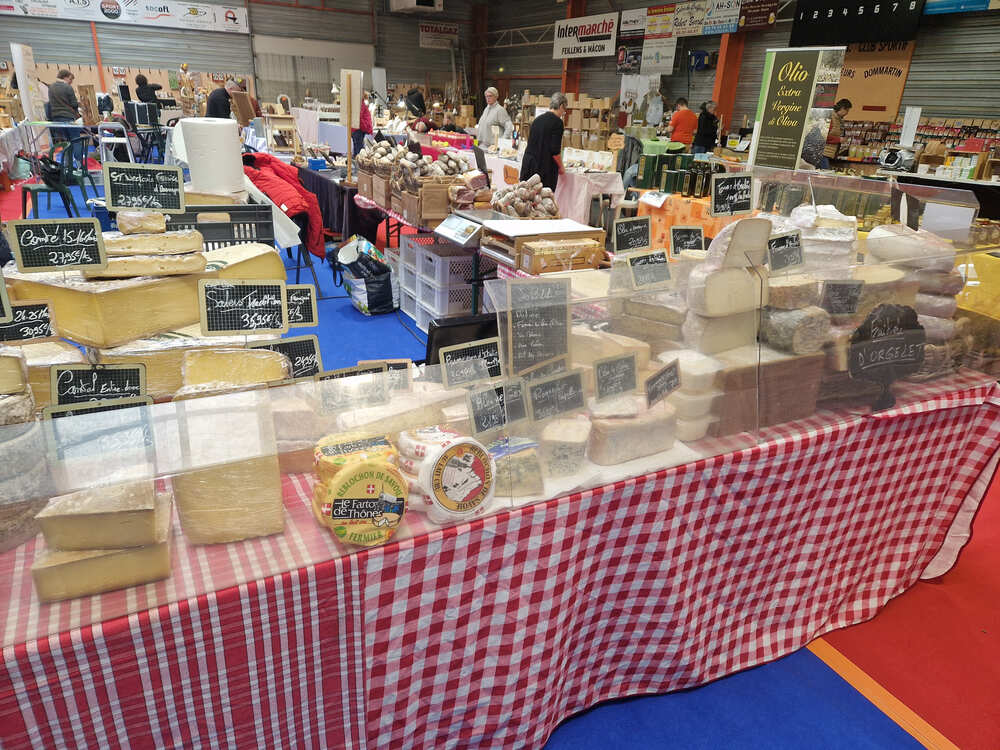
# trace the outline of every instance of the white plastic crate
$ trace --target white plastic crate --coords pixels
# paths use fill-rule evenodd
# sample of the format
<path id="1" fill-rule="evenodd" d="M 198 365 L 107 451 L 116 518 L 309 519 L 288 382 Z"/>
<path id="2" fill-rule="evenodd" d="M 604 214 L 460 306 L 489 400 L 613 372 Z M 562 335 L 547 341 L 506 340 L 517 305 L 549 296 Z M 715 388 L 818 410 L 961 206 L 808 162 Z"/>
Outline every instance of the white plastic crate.
<path id="1" fill-rule="evenodd" d="M 400 259 L 403 264 L 412 266 L 416 269 L 418 261 L 417 255 L 419 249 L 426 245 L 435 243 L 437 239 L 434 235 L 423 233 L 425 234 L 400 235 L 399 246 Z"/>
<path id="2" fill-rule="evenodd" d="M 417 252 L 418 260 L 417 270 L 420 275 L 436 286 L 445 287 L 467 284 L 473 279 L 474 259 L 469 252 L 455 246 L 443 245 L 420 247 Z M 480 257 L 480 276 L 496 270 L 496 263 L 488 258 Z"/>
<path id="3" fill-rule="evenodd" d="M 385 254 L 386 262 L 395 273 L 399 275 L 400 269 L 400 252 L 398 248 L 387 247 L 385 250 Z"/>
<path id="4" fill-rule="evenodd" d="M 431 283 L 424 276 L 418 276 L 417 287 L 417 299 L 419 303 L 435 313 L 435 317 L 442 317 L 452 315 L 471 314 L 472 308 L 472 287 L 467 284 L 448 287 L 439 287 Z"/>
<path id="5" fill-rule="evenodd" d="M 438 316 L 418 302 L 417 304 L 415 321 L 418 328 L 426 334 L 429 330 L 430 321 L 440 316 Z"/>
<path id="6" fill-rule="evenodd" d="M 418 275 L 415 268 L 404 263 L 401 265 L 399 277 L 402 288 L 416 295 L 418 290 L 417 285 Z"/>
<path id="7" fill-rule="evenodd" d="M 400 308 L 404 314 L 416 320 L 417 310 L 417 304 L 415 295 L 405 290 L 401 290 L 400 295 Z"/>

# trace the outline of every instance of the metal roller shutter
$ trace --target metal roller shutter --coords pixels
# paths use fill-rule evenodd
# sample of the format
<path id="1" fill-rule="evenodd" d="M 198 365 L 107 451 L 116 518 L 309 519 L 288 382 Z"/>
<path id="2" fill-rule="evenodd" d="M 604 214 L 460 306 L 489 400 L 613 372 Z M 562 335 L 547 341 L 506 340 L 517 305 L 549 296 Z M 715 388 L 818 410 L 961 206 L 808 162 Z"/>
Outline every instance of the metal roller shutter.
<path id="1" fill-rule="evenodd" d="M 39 63 L 97 65 L 90 30 L 89 22 L 54 19 L 42 19 L 13 16 L 3 16 L 0 22 L 0 59 L 10 59 L 10 42 L 26 44 L 32 48 L 35 61 Z"/>
<path id="2" fill-rule="evenodd" d="M 250 47 L 250 36 L 245 34 L 229 34 L 143 26 L 98 23 L 97 30 L 102 59 L 105 65 L 137 66 L 153 68 L 174 69 L 182 62 L 188 62 L 192 70 L 251 73 L 253 68 Z"/>
<path id="3" fill-rule="evenodd" d="M 452 82 L 452 56 L 450 50 L 420 48 L 418 22 L 421 18 L 403 14 L 379 15 L 377 26 L 378 40 L 376 50 L 376 62 L 386 69 L 387 82 L 391 85 L 395 83 L 423 83 L 426 77 L 432 86 L 442 87 Z M 449 3 L 445 3 L 446 12 L 425 19 L 446 23 L 458 23 L 461 51 L 456 51 L 456 67 L 459 53 L 465 56 L 466 70 L 470 72 L 471 17 L 466 6 L 454 12 L 448 13 Z"/>
<path id="4" fill-rule="evenodd" d="M 742 126 L 744 116 L 746 116 L 751 127 L 756 113 L 764 67 L 765 52 L 769 49 L 787 47 L 791 32 L 791 23 L 779 21 L 772 29 L 758 32 L 749 32 L 744 49 L 736 93 L 733 116 L 729 122 L 737 127 Z"/>
<path id="5" fill-rule="evenodd" d="M 372 44 L 371 17 L 366 13 L 337 13 L 310 9 L 302 7 L 284 7 L 249 3 L 250 26 L 253 32 L 272 36 L 295 37 L 332 41 L 354 42 L 362 44 Z M 355 10 L 367 8 L 367 4 L 327 1 L 328 7 Z"/>
<path id="6" fill-rule="evenodd" d="M 516 74 L 553 76 L 551 79 L 535 79 L 511 80 L 511 91 L 522 91 L 526 88 L 536 91 L 554 93 L 560 86 L 562 70 L 562 61 L 552 59 L 552 31 L 540 28 L 525 32 L 532 40 L 544 31 L 543 42 L 531 45 L 493 48 L 488 50 L 486 78 L 493 83 L 498 75 Z M 488 27 L 491 31 L 548 25 L 565 17 L 566 11 L 565 5 L 540 3 L 535 0 L 511 0 L 504 3 L 494 2 L 489 5 Z"/>

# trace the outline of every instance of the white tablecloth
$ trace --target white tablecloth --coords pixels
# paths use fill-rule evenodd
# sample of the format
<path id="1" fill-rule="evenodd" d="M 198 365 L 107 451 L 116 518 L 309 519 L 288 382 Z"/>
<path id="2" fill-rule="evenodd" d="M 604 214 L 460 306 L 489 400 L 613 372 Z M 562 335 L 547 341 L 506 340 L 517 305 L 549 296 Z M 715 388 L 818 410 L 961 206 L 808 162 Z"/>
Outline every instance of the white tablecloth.
<path id="1" fill-rule="evenodd" d="M 611 196 L 612 207 L 616 206 L 624 197 L 625 192 L 621 175 L 616 172 L 583 172 L 570 171 L 559 177 L 555 198 L 562 217 L 572 219 L 585 224 L 589 224 L 590 207 L 592 198 L 596 195 L 607 194 Z M 503 173 L 505 165 L 513 167 L 520 172 L 520 162 L 512 159 L 504 159 L 492 154 L 485 154 L 486 162 L 494 189 L 506 184 Z"/>

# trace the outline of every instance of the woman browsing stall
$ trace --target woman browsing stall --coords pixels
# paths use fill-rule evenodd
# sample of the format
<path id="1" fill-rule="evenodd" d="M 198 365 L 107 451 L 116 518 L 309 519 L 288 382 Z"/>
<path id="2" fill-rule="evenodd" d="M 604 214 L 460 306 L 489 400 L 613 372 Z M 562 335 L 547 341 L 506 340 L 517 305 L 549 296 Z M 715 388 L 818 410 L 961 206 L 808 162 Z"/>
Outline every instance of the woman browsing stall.
<path id="1" fill-rule="evenodd" d="M 561 157 L 562 141 L 564 127 L 563 120 L 566 114 L 567 102 L 566 96 L 560 92 L 551 97 L 549 110 L 535 118 L 531 125 L 519 175 L 522 181 L 529 179 L 533 174 L 538 174 L 544 186 L 554 191 L 557 185 L 559 176 L 564 173 Z"/>

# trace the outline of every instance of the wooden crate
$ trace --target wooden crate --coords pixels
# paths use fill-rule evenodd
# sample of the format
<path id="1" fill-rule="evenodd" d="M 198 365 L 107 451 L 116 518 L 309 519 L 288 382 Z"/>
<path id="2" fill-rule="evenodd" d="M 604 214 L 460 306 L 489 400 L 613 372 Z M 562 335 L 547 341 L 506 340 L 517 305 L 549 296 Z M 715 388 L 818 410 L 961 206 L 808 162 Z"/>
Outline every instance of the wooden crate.
<path id="1" fill-rule="evenodd" d="M 550 233 L 541 233 L 516 237 L 510 237 L 483 229 L 482 245 L 499 251 L 510 257 L 515 268 L 520 268 L 521 260 L 526 251 L 524 245 L 542 240 L 594 239 L 602 250 L 598 265 L 603 265 L 605 241 L 605 230 L 596 228 L 572 232 Z M 532 219 L 522 219 L 527 222 Z"/>
<path id="2" fill-rule="evenodd" d="M 391 209 L 398 214 L 403 215 L 404 210 L 402 194 L 401 194 L 393 190 L 391 197 Z"/>
<path id="3" fill-rule="evenodd" d="M 358 170 L 357 175 L 358 194 L 367 199 L 373 199 L 373 180 L 374 176 L 370 173 L 362 170 Z"/>
<path id="4" fill-rule="evenodd" d="M 599 268 L 605 257 L 604 244 L 590 238 L 581 238 L 577 239 L 537 240 L 524 244 L 518 259 L 518 268 L 533 274 L 538 274 L 587 268 Z"/>
<path id="5" fill-rule="evenodd" d="M 386 208 L 391 208 L 391 189 L 390 178 L 374 175 L 373 178 L 373 195 L 372 200 L 381 207 Z"/>

